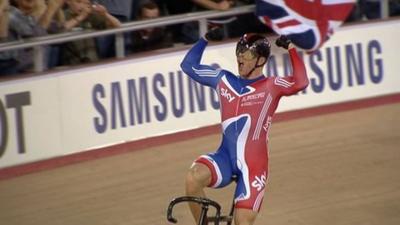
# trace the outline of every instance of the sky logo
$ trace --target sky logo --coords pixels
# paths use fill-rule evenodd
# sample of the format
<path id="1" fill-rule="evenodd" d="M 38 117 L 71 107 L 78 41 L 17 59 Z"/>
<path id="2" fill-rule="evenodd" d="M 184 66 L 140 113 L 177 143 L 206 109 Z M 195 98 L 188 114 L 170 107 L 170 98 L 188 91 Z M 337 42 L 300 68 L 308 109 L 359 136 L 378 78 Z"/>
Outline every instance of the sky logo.
<path id="1" fill-rule="evenodd" d="M 261 176 L 256 176 L 254 177 L 254 181 L 251 183 L 252 187 L 256 188 L 258 192 L 259 191 L 260 191 L 265 187 L 267 178 L 266 173 L 265 171 Z"/>
<path id="2" fill-rule="evenodd" d="M 229 91 L 226 89 L 221 87 L 221 95 L 226 98 L 229 102 L 229 103 L 233 101 L 235 98 L 236 97 L 232 96 L 231 92 L 230 94 Z"/>

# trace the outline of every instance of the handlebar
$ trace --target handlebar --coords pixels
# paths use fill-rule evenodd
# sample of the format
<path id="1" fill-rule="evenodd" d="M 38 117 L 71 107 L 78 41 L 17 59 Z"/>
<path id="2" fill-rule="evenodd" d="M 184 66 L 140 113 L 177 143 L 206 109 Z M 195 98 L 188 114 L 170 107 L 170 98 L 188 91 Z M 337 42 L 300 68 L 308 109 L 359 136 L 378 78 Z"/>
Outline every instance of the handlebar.
<path id="1" fill-rule="evenodd" d="M 168 221 L 173 223 L 177 223 L 177 219 L 174 218 L 172 214 L 173 208 L 176 204 L 183 202 L 194 202 L 202 205 L 202 210 L 203 211 L 205 212 L 204 217 L 207 217 L 206 213 L 209 205 L 213 206 L 216 210 L 215 223 L 215 225 L 219 225 L 220 216 L 221 210 L 221 206 L 216 202 L 207 198 L 198 197 L 190 196 L 182 196 L 184 197 L 179 197 L 172 200 L 169 205 L 167 211 L 167 217 Z M 203 221 L 205 219 L 203 218 L 199 218 Z"/>

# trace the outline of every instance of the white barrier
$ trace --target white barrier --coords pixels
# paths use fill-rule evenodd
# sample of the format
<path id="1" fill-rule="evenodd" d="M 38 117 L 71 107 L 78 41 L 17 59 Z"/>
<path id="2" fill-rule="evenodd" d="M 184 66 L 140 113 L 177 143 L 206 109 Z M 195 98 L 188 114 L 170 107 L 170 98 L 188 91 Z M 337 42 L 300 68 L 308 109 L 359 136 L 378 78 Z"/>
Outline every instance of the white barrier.
<path id="1" fill-rule="evenodd" d="M 101 147 L 215 124 L 219 122 L 218 100 L 216 94 L 209 89 L 195 84 L 178 68 L 185 52 L 181 51 L 167 54 L 90 67 L 14 81 L 0 83 L 0 168 L 61 156 Z M 400 37 L 400 21 L 391 21 L 364 25 L 353 26 L 340 29 L 324 47 L 312 55 L 303 54 L 311 82 L 305 93 L 283 99 L 278 112 L 311 107 L 400 92 L 399 64 L 397 57 L 400 47 L 397 41 Z M 235 42 L 206 48 L 203 64 L 215 64 L 225 69 L 236 72 L 236 60 L 234 54 Z M 266 72 L 282 76 L 289 73 L 288 55 L 275 47 Z"/>

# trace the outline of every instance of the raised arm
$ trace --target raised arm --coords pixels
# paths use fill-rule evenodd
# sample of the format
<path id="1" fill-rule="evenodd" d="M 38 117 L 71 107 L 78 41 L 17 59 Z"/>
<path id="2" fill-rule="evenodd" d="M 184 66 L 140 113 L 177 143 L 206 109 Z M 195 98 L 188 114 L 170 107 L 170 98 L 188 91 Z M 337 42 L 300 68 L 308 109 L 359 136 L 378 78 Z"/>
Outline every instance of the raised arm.
<path id="1" fill-rule="evenodd" d="M 65 0 L 51 0 L 53 1 L 48 1 L 47 6 L 45 11 L 39 19 L 39 21 L 38 22 L 41 27 L 47 30 L 50 26 L 53 19 L 57 12 L 63 7 L 64 3 Z"/>
<path id="2" fill-rule="evenodd" d="M 193 46 L 188 52 L 184 58 L 181 64 L 182 70 L 194 80 L 202 84 L 215 88 L 217 86 L 221 76 L 222 76 L 222 71 L 219 69 L 215 69 L 208 65 L 202 65 L 200 64 L 202 57 L 203 53 L 208 42 L 204 38 L 200 38 L 200 40 L 196 43 Z"/>
<path id="3" fill-rule="evenodd" d="M 281 90 L 283 95 L 292 95 L 304 89 L 308 86 L 309 82 L 307 75 L 305 66 L 302 60 L 297 53 L 296 49 L 293 44 L 290 43 L 290 40 L 283 36 L 281 36 L 276 43 L 279 47 L 282 47 L 288 49 L 291 61 L 293 74 L 291 76 L 283 77 L 276 77 L 274 82 Z"/>
<path id="4" fill-rule="evenodd" d="M 97 3 L 94 3 L 92 6 L 93 13 L 99 14 L 100 16 L 104 17 L 107 25 L 107 28 L 113 28 L 120 27 L 121 25 L 120 21 L 115 17 L 109 13 L 105 6 L 102 5 Z"/>

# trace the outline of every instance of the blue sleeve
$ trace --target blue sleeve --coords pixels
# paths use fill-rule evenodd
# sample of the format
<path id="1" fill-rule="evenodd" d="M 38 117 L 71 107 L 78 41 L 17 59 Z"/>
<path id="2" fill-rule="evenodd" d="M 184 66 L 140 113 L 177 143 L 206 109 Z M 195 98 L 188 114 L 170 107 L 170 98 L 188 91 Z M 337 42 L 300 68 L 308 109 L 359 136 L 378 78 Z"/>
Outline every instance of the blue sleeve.
<path id="1" fill-rule="evenodd" d="M 181 65 L 182 70 L 194 80 L 202 84 L 216 89 L 216 88 L 223 73 L 221 71 L 223 70 L 213 68 L 208 65 L 201 65 L 200 63 L 204 50 L 207 45 L 207 41 L 202 38 L 197 42 L 193 46 L 188 52 L 182 62 Z"/>

